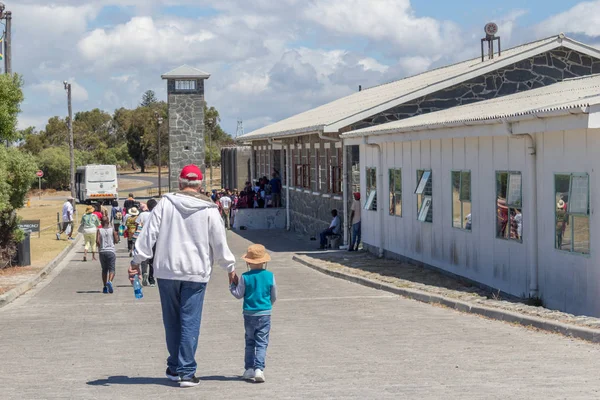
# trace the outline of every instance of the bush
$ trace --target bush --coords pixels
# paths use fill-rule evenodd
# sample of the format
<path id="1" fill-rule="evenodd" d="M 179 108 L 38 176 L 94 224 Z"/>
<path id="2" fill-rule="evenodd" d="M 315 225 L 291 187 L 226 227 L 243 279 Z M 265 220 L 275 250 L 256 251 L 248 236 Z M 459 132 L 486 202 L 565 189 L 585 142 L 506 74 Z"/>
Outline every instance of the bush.
<path id="1" fill-rule="evenodd" d="M 38 168 L 36 161 L 31 155 L 22 152 L 14 148 L 6 148 L 0 145 L 0 269 L 9 265 L 16 250 L 16 243 L 21 240 L 23 234 L 18 228 L 18 220 L 15 210 L 22 207 L 25 202 L 27 192 L 36 178 L 35 172 Z"/>
<path id="2" fill-rule="evenodd" d="M 44 173 L 44 178 L 47 188 L 62 190 L 68 189 L 70 185 L 70 156 L 68 147 L 51 147 L 42 151 L 38 157 L 40 167 Z M 96 163 L 94 154 L 87 152 L 82 152 L 76 150 L 74 154 L 75 158 L 75 167 Z"/>

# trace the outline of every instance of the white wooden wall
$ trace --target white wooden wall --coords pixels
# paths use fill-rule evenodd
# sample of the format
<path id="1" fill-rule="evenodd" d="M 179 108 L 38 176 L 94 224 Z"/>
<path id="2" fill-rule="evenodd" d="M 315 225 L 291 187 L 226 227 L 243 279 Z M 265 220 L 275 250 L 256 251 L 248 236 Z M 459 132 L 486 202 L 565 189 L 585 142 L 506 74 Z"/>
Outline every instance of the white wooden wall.
<path id="1" fill-rule="evenodd" d="M 526 158 L 528 153 L 526 141 L 505 136 L 491 136 L 383 143 L 383 176 L 384 198 L 378 200 L 378 206 L 384 208 L 384 227 L 380 230 L 377 212 L 362 210 L 363 242 L 377 247 L 379 243 L 379 233 L 383 232 L 385 249 L 518 296 L 527 296 L 529 292 L 530 264 L 527 254 L 527 241 L 531 238 L 532 230 L 527 224 L 528 215 L 534 207 L 529 194 Z M 600 180 L 594 169 L 600 167 L 600 130 L 583 129 L 539 134 L 535 135 L 537 144 L 537 191 L 539 290 L 545 306 L 573 313 L 600 316 L 600 240 L 600 218 L 593 213 L 600 196 Z M 555 232 L 555 210 L 554 173 L 588 173 L 590 178 L 590 219 L 591 255 L 587 256 L 559 251 L 554 248 Z M 496 238 L 496 171 L 521 171 L 523 179 L 523 243 Z M 451 170 L 470 170 L 472 186 L 472 232 L 452 228 Z M 418 222 L 415 189 L 417 184 L 415 172 L 419 169 L 431 169 L 433 178 L 433 224 Z M 403 217 L 389 216 L 389 173 L 390 168 L 402 168 L 403 204 Z M 361 190 L 363 194 L 363 206 L 366 190 L 365 168 L 378 166 L 377 149 L 361 144 Z"/>
<path id="2" fill-rule="evenodd" d="M 474 280 L 515 295 L 522 296 L 528 293 L 528 273 L 525 243 L 512 242 L 496 238 L 496 184 L 495 175 L 496 171 L 510 170 L 521 171 L 525 181 L 525 160 L 526 148 L 525 141 L 506 137 L 478 137 L 472 138 L 444 139 L 388 143 L 383 144 L 384 188 L 385 197 L 378 200 L 378 205 L 384 208 L 384 249 Z M 452 228 L 451 170 L 470 170 L 472 183 L 472 232 Z M 422 223 L 417 220 L 417 198 L 415 194 L 418 169 L 431 169 L 433 181 L 433 223 Z M 402 168 L 403 205 L 403 217 L 389 216 L 389 176 L 388 170 L 392 168 Z M 363 210 L 363 241 L 376 247 L 379 242 L 379 226 L 376 212 Z M 377 149 L 361 145 L 361 186 L 365 194 L 365 171 L 367 167 L 377 167 Z M 524 195 L 524 213 L 531 206 Z M 523 225 L 523 235 L 529 235 L 529 228 Z"/>

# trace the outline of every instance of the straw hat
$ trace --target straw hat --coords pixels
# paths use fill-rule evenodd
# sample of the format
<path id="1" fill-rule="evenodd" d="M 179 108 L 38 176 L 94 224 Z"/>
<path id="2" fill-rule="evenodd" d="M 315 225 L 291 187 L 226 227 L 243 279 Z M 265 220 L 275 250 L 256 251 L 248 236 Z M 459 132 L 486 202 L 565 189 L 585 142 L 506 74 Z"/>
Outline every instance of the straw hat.
<path id="1" fill-rule="evenodd" d="M 270 255 L 266 251 L 265 246 L 258 244 L 249 246 L 247 253 L 241 258 L 246 262 L 252 264 L 261 264 L 270 261 L 271 259 Z"/>
<path id="2" fill-rule="evenodd" d="M 86 214 L 93 213 L 95 210 L 96 209 L 92 206 L 87 206 L 85 212 Z"/>
<path id="3" fill-rule="evenodd" d="M 139 215 L 139 211 L 136 207 L 132 207 L 129 211 L 129 214 L 133 216 L 137 216 Z"/>
<path id="4" fill-rule="evenodd" d="M 562 209 L 566 208 L 565 207 L 565 203 L 564 200 L 560 199 L 557 203 L 557 208 Z"/>

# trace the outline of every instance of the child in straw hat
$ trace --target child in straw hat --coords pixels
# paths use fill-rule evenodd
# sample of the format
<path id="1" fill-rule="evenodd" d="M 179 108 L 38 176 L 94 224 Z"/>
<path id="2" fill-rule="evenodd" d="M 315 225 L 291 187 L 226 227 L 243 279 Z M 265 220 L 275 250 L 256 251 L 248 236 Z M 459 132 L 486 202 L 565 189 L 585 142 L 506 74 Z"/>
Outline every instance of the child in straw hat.
<path id="1" fill-rule="evenodd" d="M 242 258 L 247 264 L 249 270 L 231 284 L 230 291 L 238 299 L 244 299 L 243 308 L 245 331 L 245 371 L 243 375 L 243 380 L 253 380 L 259 383 L 265 382 L 264 370 L 265 366 L 266 351 L 268 346 L 271 323 L 271 314 L 272 306 L 275 302 L 277 293 L 274 274 L 266 269 L 267 262 L 272 260 L 263 245 L 250 245 L 246 254 Z"/>

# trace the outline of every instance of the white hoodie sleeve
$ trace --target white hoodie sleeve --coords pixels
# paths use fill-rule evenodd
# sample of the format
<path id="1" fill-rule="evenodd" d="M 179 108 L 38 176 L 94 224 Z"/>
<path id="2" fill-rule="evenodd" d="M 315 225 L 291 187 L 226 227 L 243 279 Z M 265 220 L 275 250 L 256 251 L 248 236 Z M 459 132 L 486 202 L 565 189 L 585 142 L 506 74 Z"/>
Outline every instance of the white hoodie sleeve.
<path id="1" fill-rule="evenodd" d="M 227 242 L 226 233 L 222 219 L 218 209 L 216 208 L 209 209 L 208 223 L 210 247 L 213 264 L 217 265 L 229 272 L 235 271 L 235 258 L 228 246 Z"/>
<path id="2" fill-rule="evenodd" d="M 136 241 L 133 253 L 133 263 L 139 265 L 143 262 L 153 257 L 153 248 L 158 238 L 163 208 L 163 202 L 161 201 L 156 206 L 149 217 Z"/>

